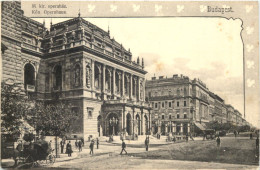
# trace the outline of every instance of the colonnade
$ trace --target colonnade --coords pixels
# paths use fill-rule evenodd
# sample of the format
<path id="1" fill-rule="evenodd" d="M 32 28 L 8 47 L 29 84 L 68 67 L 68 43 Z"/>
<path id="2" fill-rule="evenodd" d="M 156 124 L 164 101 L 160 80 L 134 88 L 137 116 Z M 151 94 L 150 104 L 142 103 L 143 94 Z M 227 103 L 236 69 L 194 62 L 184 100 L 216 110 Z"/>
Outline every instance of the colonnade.
<path id="1" fill-rule="evenodd" d="M 91 83 L 87 82 L 86 84 L 91 84 L 91 88 L 92 90 L 105 95 L 113 95 L 115 100 L 117 96 L 118 97 L 124 97 L 128 99 L 139 101 L 144 101 L 144 96 L 145 92 L 144 83 L 145 83 L 144 78 L 142 78 L 132 73 L 127 72 L 123 70 L 120 70 L 105 64 L 102 64 L 93 60 L 92 59 L 91 65 L 91 71 L 88 71 L 84 72 L 86 73 L 86 77 L 90 77 L 90 75 L 87 75 L 87 74 L 91 72 L 91 79 Z M 90 69 L 90 67 L 87 67 L 87 69 Z"/>

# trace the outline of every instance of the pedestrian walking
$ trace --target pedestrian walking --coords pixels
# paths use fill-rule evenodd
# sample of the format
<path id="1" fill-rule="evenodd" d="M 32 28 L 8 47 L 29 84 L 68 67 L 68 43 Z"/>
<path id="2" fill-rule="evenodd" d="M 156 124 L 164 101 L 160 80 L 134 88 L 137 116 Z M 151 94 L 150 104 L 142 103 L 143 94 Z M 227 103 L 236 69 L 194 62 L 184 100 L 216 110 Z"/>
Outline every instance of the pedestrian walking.
<path id="1" fill-rule="evenodd" d="M 81 138 L 82 146 L 83 148 L 84 144 L 84 140 L 85 139 Z"/>
<path id="2" fill-rule="evenodd" d="M 187 132 L 186 137 L 186 142 L 188 142 L 189 136 Z"/>
<path id="3" fill-rule="evenodd" d="M 146 137 L 145 142 L 146 151 L 148 151 L 149 147 L 149 139 L 147 138 Z"/>
<path id="4" fill-rule="evenodd" d="M 97 148 L 98 150 L 99 144 L 99 139 L 98 138 L 96 140 Z"/>
<path id="5" fill-rule="evenodd" d="M 80 139 L 78 142 L 78 147 L 80 153 L 82 150 L 82 143 Z"/>
<path id="6" fill-rule="evenodd" d="M 176 137 L 174 135 L 173 137 L 173 141 L 175 144 L 176 140 Z"/>
<path id="7" fill-rule="evenodd" d="M 256 144 L 256 148 L 258 151 L 259 147 L 259 137 L 257 135 Z"/>
<path id="8" fill-rule="evenodd" d="M 218 135 L 217 141 L 216 139 L 217 145 L 217 147 L 220 147 L 220 137 Z"/>
<path id="9" fill-rule="evenodd" d="M 122 142 L 122 149 L 120 155 L 121 155 L 124 150 L 127 155 L 127 151 L 125 150 L 126 146 L 125 142 L 124 141 L 123 139 Z"/>
<path id="10" fill-rule="evenodd" d="M 190 138 L 193 142 L 194 140 L 194 139 L 191 133 L 190 134 Z"/>
<path id="11" fill-rule="evenodd" d="M 64 147 L 64 143 L 61 139 L 60 145 L 61 149 L 61 153 L 63 154 Z"/>
<path id="12" fill-rule="evenodd" d="M 93 155 L 94 144 L 94 140 L 93 139 L 90 143 L 90 147 L 89 145 L 90 151 L 90 155 Z"/>
<path id="13" fill-rule="evenodd" d="M 78 142 L 76 138 L 75 144 L 75 148 L 78 148 Z"/>
<path id="14" fill-rule="evenodd" d="M 73 153 L 72 148 L 71 141 L 69 141 L 69 143 L 67 145 L 67 152 L 69 157 L 71 157 L 72 151 Z"/>
<path id="15" fill-rule="evenodd" d="M 204 131 L 203 136 L 203 140 L 207 139 L 206 138 L 206 133 Z"/>
<path id="16" fill-rule="evenodd" d="M 237 136 L 237 131 L 234 131 L 235 139 Z"/>

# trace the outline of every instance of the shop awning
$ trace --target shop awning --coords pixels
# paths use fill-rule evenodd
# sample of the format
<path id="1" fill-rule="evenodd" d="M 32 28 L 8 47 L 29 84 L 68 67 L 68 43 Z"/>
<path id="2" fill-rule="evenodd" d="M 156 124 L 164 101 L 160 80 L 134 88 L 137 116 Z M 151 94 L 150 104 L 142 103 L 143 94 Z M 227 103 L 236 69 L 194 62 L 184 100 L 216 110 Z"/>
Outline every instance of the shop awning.
<path id="1" fill-rule="evenodd" d="M 206 130 L 206 129 L 202 124 L 195 122 L 194 124 L 201 130 L 204 131 L 202 130 Z"/>

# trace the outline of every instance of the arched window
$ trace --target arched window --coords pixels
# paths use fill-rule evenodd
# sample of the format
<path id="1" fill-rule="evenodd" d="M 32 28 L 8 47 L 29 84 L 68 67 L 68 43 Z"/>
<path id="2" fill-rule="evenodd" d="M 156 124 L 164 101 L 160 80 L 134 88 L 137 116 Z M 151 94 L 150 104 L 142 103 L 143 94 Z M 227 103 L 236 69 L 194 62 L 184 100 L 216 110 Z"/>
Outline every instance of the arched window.
<path id="1" fill-rule="evenodd" d="M 32 64 L 28 63 L 24 66 L 24 85 L 25 89 L 27 89 L 27 85 L 33 85 L 34 87 L 35 83 L 35 70 Z"/>
<path id="2" fill-rule="evenodd" d="M 187 117 L 187 113 L 185 111 L 184 113 L 184 119 L 188 118 Z"/>
<path id="3" fill-rule="evenodd" d="M 62 88 L 62 69 L 61 65 L 57 65 L 56 67 L 55 65 L 54 72 L 54 89 L 57 90 L 61 90 Z"/>

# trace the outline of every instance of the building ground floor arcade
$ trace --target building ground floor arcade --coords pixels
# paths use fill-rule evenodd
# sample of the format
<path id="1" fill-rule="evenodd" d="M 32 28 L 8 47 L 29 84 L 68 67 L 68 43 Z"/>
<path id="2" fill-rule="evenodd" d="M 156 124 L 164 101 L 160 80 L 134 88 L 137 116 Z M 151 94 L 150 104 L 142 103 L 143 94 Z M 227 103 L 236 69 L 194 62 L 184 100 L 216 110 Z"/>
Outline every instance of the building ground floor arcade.
<path id="1" fill-rule="evenodd" d="M 152 130 L 153 134 L 159 134 L 166 135 L 171 133 L 175 135 L 185 135 L 190 133 L 192 128 L 192 123 L 186 121 L 182 122 L 178 121 L 154 121 L 152 125 Z"/>
<path id="2" fill-rule="evenodd" d="M 132 102 L 125 100 L 114 100 L 104 101 L 83 99 L 83 103 L 82 100 L 69 101 L 73 104 L 72 111 L 75 112 L 75 116 L 77 116 L 77 120 L 73 123 L 71 133 L 68 135 L 74 138 L 83 138 L 86 140 L 90 136 L 94 137 L 109 136 L 124 136 L 130 139 L 134 136 L 141 135 L 146 135 L 150 134 L 151 128 L 151 119 L 150 108 L 143 102 Z"/>

